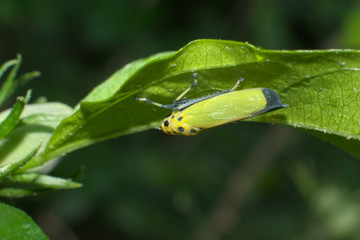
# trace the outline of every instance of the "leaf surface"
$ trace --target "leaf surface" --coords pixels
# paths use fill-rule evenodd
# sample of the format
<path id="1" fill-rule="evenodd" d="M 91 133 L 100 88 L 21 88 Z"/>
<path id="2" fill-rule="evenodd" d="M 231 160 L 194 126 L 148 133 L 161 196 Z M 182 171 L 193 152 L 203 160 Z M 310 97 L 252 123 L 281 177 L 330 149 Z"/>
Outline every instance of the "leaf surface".
<path id="1" fill-rule="evenodd" d="M 1 203 L 0 204 L 0 239 L 5 240 L 31 240 L 35 239 L 40 240 L 45 240 L 49 239 L 45 234 L 31 218 L 24 212 L 20 210 L 5 204 Z"/>
<path id="2" fill-rule="evenodd" d="M 268 50 L 255 47 L 247 43 L 217 40 L 199 40 L 190 43 L 175 53 L 165 53 L 134 62 L 112 76 L 96 91 L 81 102 L 76 112 L 62 121 L 55 131 L 44 152 L 36 161 L 41 162 L 91 144 L 111 138 L 159 127 L 162 119 L 172 112 L 141 102 L 135 101 L 135 97 L 145 97 L 157 102 L 169 104 L 193 82 L 192 72 L 198 73 L 198 86 L 188 93 L 187 98 L 199 97 L 218 91 L 231 88 L 239 78 L 245 78 L 239 89 L 258 88 L 271 88 L 278 92 L 284 104 L 289 104 L 289 107 L 252 118 L 248 121 L 254 121 L 285 125 L 316 132 L 324 139 L 334 143 L 359 158 L 360 118 L 359 104 L 360 100 L 360 52 L 356 50 L 300 50 L 296 51 Z M 346 145 L 348 139 L 352 139 L 351 146 Z"/>

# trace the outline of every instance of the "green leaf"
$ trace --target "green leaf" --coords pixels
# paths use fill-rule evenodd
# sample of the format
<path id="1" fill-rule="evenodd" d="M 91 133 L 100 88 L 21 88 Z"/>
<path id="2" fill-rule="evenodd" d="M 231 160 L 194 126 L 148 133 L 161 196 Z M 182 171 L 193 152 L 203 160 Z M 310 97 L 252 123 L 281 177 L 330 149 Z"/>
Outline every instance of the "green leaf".
<path id="1" fill-rule="evenodd" d="M 30 196 L 34 196 L 38 193 L 36 190 L 23 188 L 18 188 L 6 187 L 4 188 L 0 188 L 0 197 L 7 198 L 21 198 Z"/>
<path id="2" fill-rule="evenodd" d="M 60 103 L 44 103 L 42 104 L 30 104 L 26 105 L 19 123 L 15 129 L 5 138 L 0 141 L 0 168 L 6 166 L 10 166 L 15 163 L 22 162 L 23 159 L 27 158 L 27 155 L 36 148 L 41 141 L 43 143 L 38 152 L 42 152 L 45 148 L 46 144 L 53 133 L 54 129 L 57 127 L 61 120 L 72 113 L 72 108 Z M 10 111 L 9 109 L 0 114 L 0 121 L 6 118 Z M 42 169 L 37 168 L 37 171 L 48 172 L 51 168 L 45 170 L 45 166 L 41 166 Z M 25 166 L 35 160 L 31 159 L 28 163 L 19 170 L 21 171 L 25 171 Z M 40 166 L 36 164 L 32 164 L 32 168 Z"/>
<path id="3" fill-rule="evenodd" d="M 17 198 L 29 196 L 33 196 L 41 192 L 50 190 L 69 189 L 79 188 L 82 187 L 82 183 L 75 182 L 69 179 L 65 179 L 58 177 L 51 176 L 37 173 L 18 173 L 10 175 L 2 179 L 2 186 L 5 186 L 0 189 L 0 197 L 9 198 Z"/>
<path id="4" fill-rule="evenodd" d="M 17 88 L 23 85 L 34 78 L 35 78 L 41 75 L 38 71 L 35 71 L 21 75 L 19 78 L 15 79 L 16 75 L 21 64 L 22 58 L 20 54 L 18 54 L 16 60 L 11 60 L 7 62 L 4 63 L 0 68 L 0 78 L 1 78 L 5 71 L 11 67 L 13 66 L 6 80 L 3 84 L 0 90 L 0 106 L 2 105 L 4 101 L 14 93 Z"/>
<path id="5" fill-rule="evenodd" d="M 40 144 L 27 154 L 24 158 L 19 161 L 10 163 L 0 168 L 0 180 L 4 179 L 7 176 L 14 173 L 18 170 L 35 156 L 38 152 L 41 146 L 41 142 Z"/>
<path id="6" fill-rule="evenodd" d="M 0 92 L 0 105 L 15 91 L 14 82 L 15 77 L 19 68 L 21 64 L 21 60 L 22 58 L 20 54 L 18 54 L 17 58 L 16 63 L 14 66 L 11 70 L 7 78 L 7 79 L 2 86 Z"/>
<path id="7" fill-rule="evenodd" d="M 18 174 L 12 175 L 6 178 L 6 180 L 11 182 L 14 183 L 26 183 L 30 184 L 35 185 L 41 189 L 69 189 L 78 188 L 82 186 L 82 184 L 73 181 L 68 179 L 64 179 L 62 178 L 45 175 L 40 174 L 36 173 L 20 173 Z"/>
<path id="8" fill-rule="evenodd" d="M 7 136 L 15 127 L 19 121 L 21 115 L 26 103 L 29 101 L 31 92 L 30 89 L 27 93 L 25 98 L 23 97 L 18 97 L 11 111 L 7 117 L 7 118 L 3 120 L 0 124 L 0 140 Z"/>
<path id="9" fill-rule="evenodd" d="M 0 203 L 0 239 L 5 240 L 30 240 L 35 239 L 39 240 L 50 239 L 46 235 L 38 226 L 27 214 L 20 210 L 2 203 Z"/>
<path id="10" fill-rule="evenodd" d="M 18 63 L 18 60 L 10 60 L 1 65 L 0 70 L 0 79 L 6 71 L 12 66 L 13 66 Z"/>
<path id="11" fill-rule="evenodd" d="M 62 121 L 55 131 L 43 154 L 35 159 L 40 163 L 52 158 L 71 151 L 103 140 L 158 127 L 162 119 L 171 112 L 145 103 L 135 101 L 135 97 L 146 97 L 161 103 L 170 103 L 193 82 L 192 72 L 198 73 L 199 84 L 186 96 L 189 98 L 199 97 L 216 91 L 231 88 L 238 79 L 245 78 L 240 88 L 244 89 L 261 87 L 272 88 L 280 94 L 284 104 L 289 104 L 289 107 L 252 118 L 248 120 L 276 124 L 280 124 L 317 132 L 328 141 L 335 136 L 342 139 L 354 139 L 354 146 L 345 149 L 360 159 L 359 151 L 360 127 L 359 123 L 360 115 L 359 107 L 360 97 L 360 70 L 359 66 L 360 52 L 356 50 L 331 50 L 297 51 L 267 50 L 255 47 L 246 43 L 217 40 L 199 40 L 190 43 L 174 54 L 167 53 L 144 61 L 137 66 L 135 62 L 130 75 L 124 70 L 117 73 L 124 76 L 115 75 L 107 81 L 118 82 L 110 87 L 104 84 L 104 89 L 98 92 L 94 98 L 88 96 L 87 101 L 83 101 L 75 113 Z M 104 91 L 107 87 L 112 88 L 108 91 Z"/>

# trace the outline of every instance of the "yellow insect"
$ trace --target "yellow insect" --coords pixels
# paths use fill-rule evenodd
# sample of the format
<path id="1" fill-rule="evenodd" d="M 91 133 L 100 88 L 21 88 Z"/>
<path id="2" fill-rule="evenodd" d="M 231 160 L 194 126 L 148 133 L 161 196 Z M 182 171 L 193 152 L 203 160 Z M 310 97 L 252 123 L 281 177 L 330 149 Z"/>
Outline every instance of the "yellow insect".
<path id="1" fill-rule="evenodd" d="M 193 73 L 194 83 L 179 96 L 175 100 L 172 104 L 166 105 L 154 102 L 146 98 L 135 98 L 139 101 L 144 101 L 159 107 L 173 110 L 173 112 L 169 117 L 165 118 L 161 126 L 162 131 L 171 135 L 181 135 L 190 136 L 195 135 L 203 130 L 207 129 L 228 123 L 252 117 L 289 106 L 282 103 L 280 97 L 275 90 L 267 88 L 257 88 L 234 91 L 244 79 L 240 79 L 233 88 L 217 93 L 194 99 L 182 99 L 191 89 L 197 85 L 197 73 Z"/>

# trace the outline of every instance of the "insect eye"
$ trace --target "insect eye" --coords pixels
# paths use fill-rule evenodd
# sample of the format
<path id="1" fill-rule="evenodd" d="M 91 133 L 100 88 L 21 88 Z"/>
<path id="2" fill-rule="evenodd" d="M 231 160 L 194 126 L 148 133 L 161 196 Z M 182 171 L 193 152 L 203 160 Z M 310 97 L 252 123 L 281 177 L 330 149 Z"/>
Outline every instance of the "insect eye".
<path id="1" fill-rule="evenodd" d="M 165 121 L 163 122 L 165 123 L 163 123 L 165 127 L 168 127 L 169 125 L 169 121 L 167 120 Z"/>

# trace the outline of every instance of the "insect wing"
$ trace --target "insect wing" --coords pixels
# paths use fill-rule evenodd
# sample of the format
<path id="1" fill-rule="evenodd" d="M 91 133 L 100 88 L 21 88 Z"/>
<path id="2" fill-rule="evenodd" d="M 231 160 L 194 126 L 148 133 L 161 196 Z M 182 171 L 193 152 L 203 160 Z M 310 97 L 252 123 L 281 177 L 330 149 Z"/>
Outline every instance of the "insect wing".
<path id="1" fill-rule="evenodd" d="M 183 120 L 187 125 L 204 129 L 213 127 L 231 122 L 248 118 L 273 110 L 284 107 L 278 94 L 272 89 L 257 88 L 255 89 L 249 89 L 231 92 L 216 96 L 217 97 L 210 98 L 195 104 L 182 111 Z"/>

